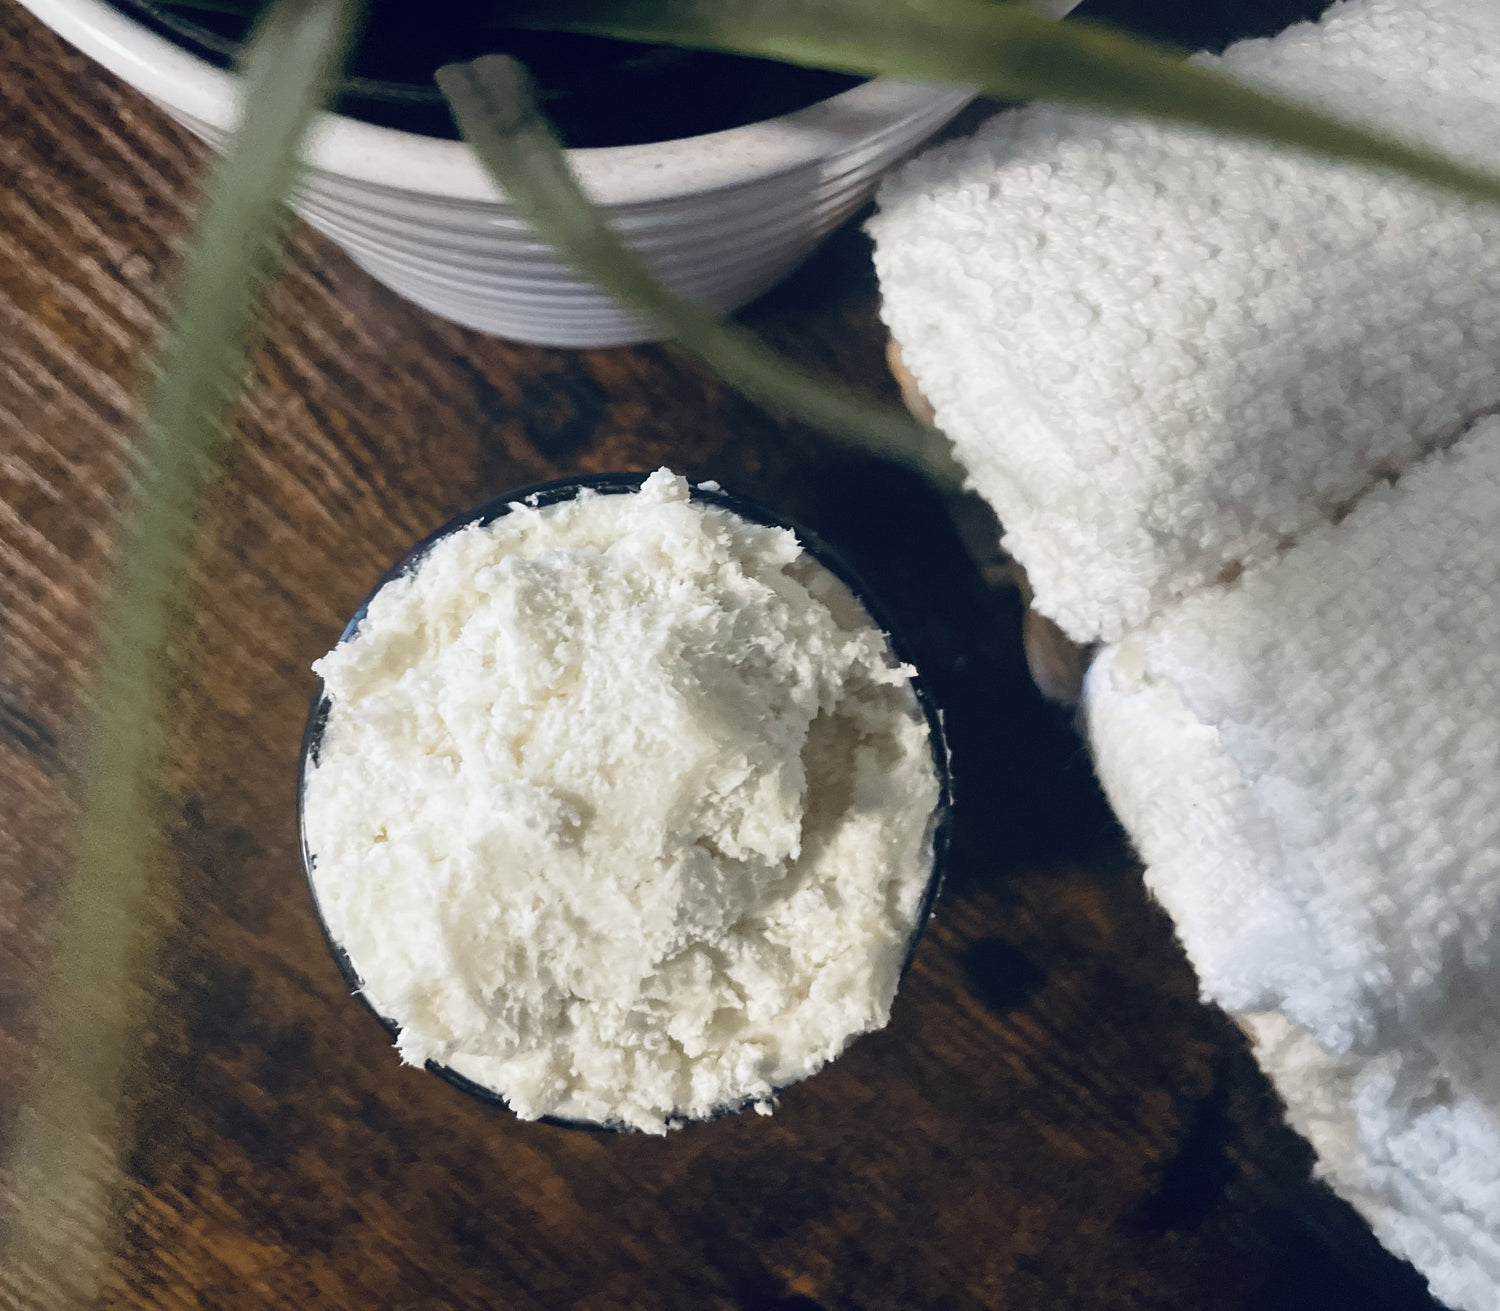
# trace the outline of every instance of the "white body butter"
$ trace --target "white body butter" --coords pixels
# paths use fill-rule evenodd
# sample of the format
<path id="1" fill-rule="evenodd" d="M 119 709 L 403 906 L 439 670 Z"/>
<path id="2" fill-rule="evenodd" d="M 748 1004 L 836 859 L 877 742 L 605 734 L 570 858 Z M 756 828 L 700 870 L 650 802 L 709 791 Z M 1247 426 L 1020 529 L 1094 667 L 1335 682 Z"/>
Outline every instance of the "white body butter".
<path id="1" fill-rule="evenodd" d="M 622 1123 L 653 1132 L 747 1099 L 767 1110 L 773 1089 L 814 1073 L 858 1034 L 884 1025 L 931 870 L 933 825 L 940 794 L 928 729 L 904 668 L 847 587 L 803 551 L 792 533 L 691 501 L 685 480 L 660 470 L 636 494 L 593 494 L 536 510 L 521 503 L 496 521 L 443 536 L 415 568 L 377 593 L 357 633 L 317 663 L 331 706 L 316 763 L 305 780 L 304 822 L 319 907 L 377 1011 L 398 1024 L 403 1059 L 439 1062 L 504 1096 L 517 1114 Z"/>

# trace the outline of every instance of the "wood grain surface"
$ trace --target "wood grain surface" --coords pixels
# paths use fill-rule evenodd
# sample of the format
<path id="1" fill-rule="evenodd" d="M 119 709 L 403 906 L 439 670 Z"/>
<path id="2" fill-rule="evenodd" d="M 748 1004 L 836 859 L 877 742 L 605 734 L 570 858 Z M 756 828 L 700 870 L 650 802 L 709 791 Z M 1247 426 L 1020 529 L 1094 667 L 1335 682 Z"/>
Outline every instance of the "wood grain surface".
<path id="1" fill-rule="evenodd" d="M 1309 1179 L 1310 1150 L 1288 1129 L 1238 1030 L 1196 998 L 1195 980 L 1106 810 L 1067 714 L 1042 701 L 1025 675 L 1015 592 L 990 588 L 933 499 L 898 470 L 844 456 L 811 433 L 766 416 L 663 347 L 572 353 L 519 346 L 467 333 L 398 301 L 304 228 L 279 283 L 201 551 L 175 714 L 168 803 L 182 910 L 147 981 L 149 1011 L 133 1076 L 136 1131 L 102 1306 L 154 1308 L 637 1308 L 1231 1309 L 1430 1308 L 1416 1274 L 1381 1251 L 1353 1212 Z M 309 671 L 376 576 L 416 539 L 458 510 L 511 487 L 576 470 L 643 469 L 665 464 L 760 499 L 819 531 L 855 561 L 900 620 L 948 716 L 959 790 L 957 839 L 946 892 L 887 1028 L 787 1095 L 772 1119 L 745 1114 L 655 1140 L 522 1123 L 398 1063 L 381 1029 L 345 988 L 320 939 L 297 856 L 293 803 L 299 736 L 314 681 Z M 135 403 L 206 155 L 198 143 L 15 7 L 0 0 L 0 1120 L 11 1129 L 35 1037 L 31 1013 L 50 909 L 68 857 L 69 783 L 91 650 L 91 617 L 133 448 Z M 863 238 L 852 229 L 746 318 L 780 346 L 892 396 Z"/>

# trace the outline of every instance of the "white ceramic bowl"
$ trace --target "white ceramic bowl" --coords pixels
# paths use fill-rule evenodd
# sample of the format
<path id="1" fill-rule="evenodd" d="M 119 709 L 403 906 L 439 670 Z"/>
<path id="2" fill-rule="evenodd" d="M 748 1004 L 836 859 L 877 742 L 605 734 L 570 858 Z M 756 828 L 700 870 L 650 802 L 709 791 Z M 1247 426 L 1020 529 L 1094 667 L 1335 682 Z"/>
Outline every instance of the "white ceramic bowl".
<path id="1" fill-rule="evenodd" d="M 609 210 L 616 228 L 673 289 L 705 306 L 728 312 L 768 289 L 808 256 L 822 238 L 869 197 L 880 174 L 932 134 L 971 98 L 965 91 L 877 79 L 795 113 L 742 127 L 658 144 L 575 150 L 570 157 L 589 195 Z M 465 145 L 371 125 L 327 113 L 317 121 L 305 151 L 307 169 L 294 202 L 299 213 L 378 280 L 422 307 L 474 329 L 537 344 L 574 347 L 624 344 L 650 339 L 651 331 L 563 268 L 515 215 Z M 237 117 L 237 78 L 158 36 L 100 0 L 20 0 L 43 22 L 210 142 L 220 142 Z"/>

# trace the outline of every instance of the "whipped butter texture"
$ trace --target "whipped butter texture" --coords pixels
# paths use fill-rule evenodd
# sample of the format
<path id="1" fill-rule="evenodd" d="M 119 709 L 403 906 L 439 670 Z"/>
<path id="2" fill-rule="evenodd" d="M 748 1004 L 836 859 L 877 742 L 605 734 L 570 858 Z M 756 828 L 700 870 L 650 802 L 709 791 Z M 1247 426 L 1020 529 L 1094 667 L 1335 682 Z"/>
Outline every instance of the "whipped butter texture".
<path id="1" fill-rule="evenodd" d="M 652 1132 L 745 1100 L 768 1111 L 773 1089 L 812 1074 L 859 1034 L 885 1024 L 931 866 L 931 828 L 940 795 L 927 726 L 903 668 L 852 593 L 804 552 L 793 535 L 690 500 L 687 481 L 661 469 L 635 494 L 593 494 L 538 509 L 519 503 L 500 519 L 442 537 L 414 569 L 378 592 L 356 634 L 315 664 L 332 704 L 317 761 L 305 780 L 304 820 L 319 907 L 377 1011 L 399 1025 L 399 1053 L 413 1064 L 432 1059 L 503 1095 L 516 1113 L 624 1124 Z"/>

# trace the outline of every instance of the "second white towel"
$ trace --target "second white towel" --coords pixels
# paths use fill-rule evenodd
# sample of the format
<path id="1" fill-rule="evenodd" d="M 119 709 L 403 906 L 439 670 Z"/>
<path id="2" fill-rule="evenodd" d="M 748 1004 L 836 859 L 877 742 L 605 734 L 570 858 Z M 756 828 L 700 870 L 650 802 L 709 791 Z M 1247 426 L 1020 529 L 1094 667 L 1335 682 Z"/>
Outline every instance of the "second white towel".
<path id="1" fill-rule="evenodd" d="M 1365 491 L 1381 474 L 1405 467 L 1475 412 L 1500 400 L 1500 216 L 1373 173 L 1153 123 L 1111 120 L 1040 105 L 995 117 L 972 138 L 926 153 L 885 184 L 872 230 L 887 322 L 937 420 L 1005 526 L 1007 548 L 1026 566 L 1039 608 L 1078 641 L 1116 638 L 1173 599 L 1272 552 Z M 1237 44 L 1218 61 L 1226 73 L 1500 168 L 1500 5 L 1490 0 L 1357 0 L 1271 40 Z"/>

